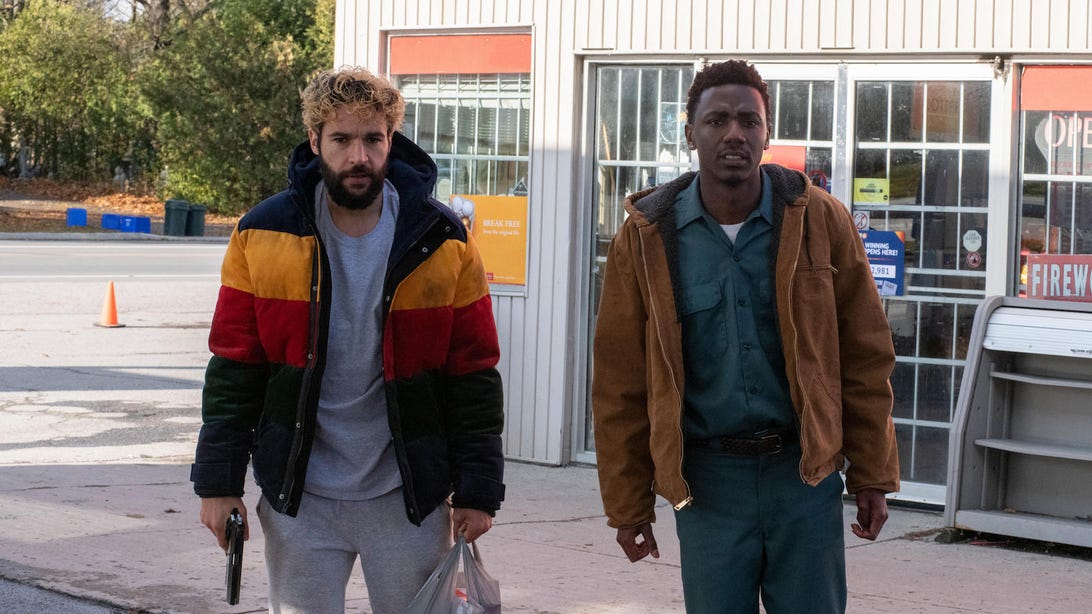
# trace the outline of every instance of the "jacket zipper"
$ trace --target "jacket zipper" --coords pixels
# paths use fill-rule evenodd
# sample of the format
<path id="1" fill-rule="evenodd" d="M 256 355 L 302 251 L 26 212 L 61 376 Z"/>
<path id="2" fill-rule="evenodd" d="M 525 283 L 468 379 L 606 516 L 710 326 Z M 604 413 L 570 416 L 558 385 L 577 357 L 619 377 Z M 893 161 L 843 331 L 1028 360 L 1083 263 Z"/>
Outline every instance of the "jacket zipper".
<path id="1" fill-rule="evenodd" d="M 297 403 L 296 419 L 292 445 L 285 473 L 285 480 L 279 497 L 285 504 L 285 509 L 293 505 L 297 497 L 295 491 L 297 467 L 302 446 L 308 409 L 315 377 L 315 366 L 318 356 L 318 341 L 320 325 L 320 313 L 321 308 L 319 298 L 321 262 L 322 255 L 321 240 L 316 228 L 312 227 L 316 243 L 313 251 L 311 285 L 309 295 L 309 315 L 308 348 L 306 372 L 301 382 L 301 388 Z"/>
<path id="2" fill-rule="evenodd" d="M 678 387 L 674 369 L 664 346 L 663 339 L 660 329 L 661 319 L 656 311 L 656 300 L 649 300 L 657 324 L 655 328 L 660 349 L 671 376 L 672 387 L 676 393 L 676 397 L 679 401 L 681 413 L 682 395 Z M 678 469 L 680 478 L 686 490 L 686 497 L 678 503 L 673 505 L 674 511 L 679 511 L 692 504 L 693 500 L 690 487 L 683 474 L 682 452 L 680 456 Z M 684 436 L 680 422 L 677 426 L 677 430 L 679 438 L 680 450 L 684 450 Z M 638 232 L 638 240 L 640 244 L 642 254 L 646 252 L 642 234 Z M 648 287 L 652 287 L 647 267 L 643 267 Z"/>
<path id="3" fill-rule="evenodd" d="M 408 242 L 409 248 L 400 254 L 398 261 L 388 265 L 388 270 L 384 280 L 383 302 L 381 330 L 386 331 L 386 324 L 394 303 L 393 299 L 402 281 L 414 270 L 428 260 L 435 251 L 436 245 L 422 242 L 429 234 L 445 218 L 441 217 L 433 220 Z M 412 474 L 403 473 L 402 469 L 410 466 L 404 443 L 393 436 L 394 426 L 401 430 L 401 415 L 396 401 L 387 396 L 388 422 L 393 418 L 397 420 L 397 424 L 392 426 L 392 436 L 396 458 L 403 483 L 403 496 L 411 522 L 418 525 L 423 521 L 417 508 L 415 491 Z M 403 271 L 399 270 L 396 275 L 395 271 L 404 264 L 408 255 L 418 246 L 424 255 L 419 262 Z M 451 227 L 447 226 L 441 240 L 441 244 L 449 238 Z M 381 332 L 381 347 L 386 343 L 385 333 Z M 384 381 L 385 394 L 389 394 L 389 389 Z"/>
<path id="4" fill-rule="evenodd" d="M 792 349 L 795 357 L 794 368 L 796 375 L 796 384 L 802 404 L 800 411 L 800 415 L 796 417 L 798 436 L 801 448 L 801 459 L 798 468 L 798 473 L 803 480 L 803 467 L 804 459 L 808 457 L 803 429 L 803 418 L 808 409 L 808 399 L 803 386 L 803 380 L 799 367 L 799 349 L 798 336 L 793 309 L 793 291 L 799 260 L 800 247 L 798 243 L 791 269 L 792 273 L 788 285 L 788 312 L 790 316 L 789 321 L 793 334 L 794 345 Z M 805 242 L 804 248 L 808 250 L 810 261 L 810 247 L 804 226 L 801 230 L 801 241 Z M 806 206 L 803 215 L 802 224 L 806 225 Z M 837 272 L 832 265 L 830 270 Z"/>

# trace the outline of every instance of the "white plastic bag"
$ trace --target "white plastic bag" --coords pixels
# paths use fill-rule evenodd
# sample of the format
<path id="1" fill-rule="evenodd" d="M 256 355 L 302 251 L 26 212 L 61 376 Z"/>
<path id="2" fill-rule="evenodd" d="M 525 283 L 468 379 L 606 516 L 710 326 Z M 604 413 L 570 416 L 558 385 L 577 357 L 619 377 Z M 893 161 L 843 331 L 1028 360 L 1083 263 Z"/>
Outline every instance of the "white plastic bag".
<path id="1" fill-rule="evenodd" d="M 484 571 L 476 545 L 468 545 L 461 535 L 457 542 L 433 572 L 407 608 L 406 614 L 501 614 L 499 583 Z M 463 569 L 459 569 L 461 560 Z"/>
<path id="2" fill-rule="evenodd" d="M 455 603 L 455 590 L 461 551 L 456 544 L 445 557 L 433 572 L 406 609 L 406 614 L 451 614 L 452 607 Z"/>
<path id="3" fill-rule="evenodd" d="M 476 543 L 468 547 L 461 536 L 459 541 L 462 546 L 463 572 L 465 579 L 467 602 L 481 608 L 480 612 L 484 614 L 501 614 L 501 600 L 499 582 L 488 574 L 485 570 Z"/>

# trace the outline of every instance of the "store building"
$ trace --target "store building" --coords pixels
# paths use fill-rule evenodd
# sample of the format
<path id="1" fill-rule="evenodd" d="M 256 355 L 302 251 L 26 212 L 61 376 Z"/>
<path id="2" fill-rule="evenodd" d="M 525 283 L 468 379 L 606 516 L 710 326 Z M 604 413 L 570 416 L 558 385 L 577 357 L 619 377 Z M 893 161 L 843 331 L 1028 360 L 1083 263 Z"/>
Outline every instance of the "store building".
<path id="1" fill-rule="evenodd" d="M 437 195 L 471 218 L 490 272 L 501 342 L 507 413 L 504 449 L 510 458 L 552 464 L 595 461 L 588 402 L 590 341 L 606 245 L 623 220 L 622 199 L 629 192 L 673 178 L 693 165 L 683 134 L 686 92 L 695 71 L 707 62 L 743 57 L 755 63 L 769 83 L 774 117 L 772 159 L 804 170 L 849 206 L 863 229 L 900 232 L 899 270 L 884 298 L 898 356 L 893 382 L 905 500 L 943 503 L 949 435 L 975 309 L 986 295 L 1020 295 L 1026 289 L 1025 259 L 1033 254 L 1092 254 L 1092 11 L 1085 0 L 341 0 L 337 4 L 335 65 L 361 65 L 390 76 L 408 98 L 405 132 L 435 156 L 442 173 Z"/>

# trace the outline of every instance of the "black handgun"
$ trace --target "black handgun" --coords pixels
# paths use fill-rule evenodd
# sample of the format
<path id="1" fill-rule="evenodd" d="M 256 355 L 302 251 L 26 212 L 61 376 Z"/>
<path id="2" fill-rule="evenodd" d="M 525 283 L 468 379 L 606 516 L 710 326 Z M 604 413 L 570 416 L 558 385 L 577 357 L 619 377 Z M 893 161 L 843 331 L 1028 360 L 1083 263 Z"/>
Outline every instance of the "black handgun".
<path id="1" fill-rule="evenodd" d="M 243 547 L 244 543 L 244 523 L 242 517 L 237 508 L 233 508 L 226 525 L 228 547 L 227 551 L 226 572 L 225 584 L 226 588 L 226 600 L 231 605 L 237 604 L 239 600 L 241 582 Z"/>

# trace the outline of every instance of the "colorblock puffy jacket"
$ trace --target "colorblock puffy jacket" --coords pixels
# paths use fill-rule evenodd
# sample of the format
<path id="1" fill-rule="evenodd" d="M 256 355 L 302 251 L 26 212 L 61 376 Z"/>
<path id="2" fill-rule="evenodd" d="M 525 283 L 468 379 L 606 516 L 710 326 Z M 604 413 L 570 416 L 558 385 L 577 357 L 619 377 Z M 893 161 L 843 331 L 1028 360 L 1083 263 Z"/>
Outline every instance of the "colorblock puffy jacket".
<path id="1" fill-rule="evenodd" d="M 416 525 L 450 495 L 454 506 L 495 512 L 504 495 L 502 442 L 503 404 L 500 376 L 495 368 L 500 352 L 482 261 L 463 224 L 444 205 L 430 198 L 437 168 L 427 154 L 398 132 L 394 133 L 387 177 L 399 192 L 400 205 L 393 245 L 385 275 L 382 353 L 389 422 L 402 481 L 408 519 Z M 252 459 L 256 481 L 274 510 L 293 516 L 298 512 L 314 433 L 329 323 L 330 270 L 314 220 L 314 193 L 320 179 L 319 162 L 306 141 L 296 148 L 289 163 L 289 189 L 263 201 L 242 218 L 232 235 L 222 268 L 222 283 L 208 343 L 213 354 L 208 366 L 203 394 L 203 423 L 190 476 L 199 496 L 242 496 L 248 461 Z"/>
<path id="2" fill-rule="evenodd" d="M 864 248 L 846 208 L 821 189 L 812 186 L 804 174 L 774 165 L 765 165 L 772 182 L 775 226 L 771 257 L 775 303 L 787 377 L 802 448 L 800 479 L 813 486 L 849 461 L 845 477 L 850 494 L 869 487 L 888 492 L 899 490 L 899 464 L 891 414 L 893 397 L 889 379 L 896 362 L 888 322 L 872 278 Z M 683 449 L 682 415 L 685 386 L 681 323 L 676 309 L 678 261 L 674 211 L 675 196 L 693 181 L 693 172 L 666 184 L 631 195 L 624 204 L 629 216 L 610 245 L 595 333 L 593 384 L 593 413 L 601 494 L 610 527 L 632 527 L 655 520 L 654 504 L 657 493 L 679 509 L 691 502 L 691 491 L 682 473 Z"/>

